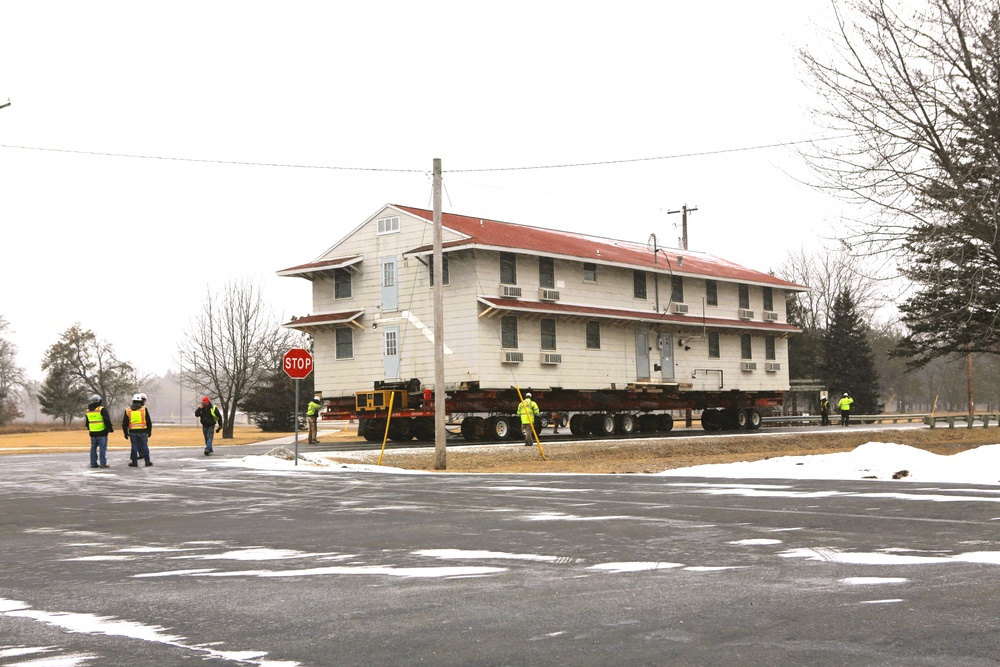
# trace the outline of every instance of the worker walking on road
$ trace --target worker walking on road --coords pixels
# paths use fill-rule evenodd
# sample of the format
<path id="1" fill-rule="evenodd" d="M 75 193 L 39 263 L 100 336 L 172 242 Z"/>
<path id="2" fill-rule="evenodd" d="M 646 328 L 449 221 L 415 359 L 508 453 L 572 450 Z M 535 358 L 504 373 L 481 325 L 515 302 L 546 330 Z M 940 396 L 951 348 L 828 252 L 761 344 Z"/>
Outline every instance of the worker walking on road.
<path id="1" fill-rule="evenodd" d="M 525 446 L 531 446 L 534 444 L 532 424 L 538 422 L 538 416 L 540 412 L 538 405 L 532 399 L 532 394 L 529 392 L 524 394 L 522 402 L 518 404 L 517 415 L 520 417 L 523 431 L 525 436 Z"/>
<path id="2" fill-rule="evenodd" d="M 222 430 L 222 419 L 217 407 L 213 405 L 209 397 L 206 396 L 202 398 L 202 405 L 195 412 L 195 416 L 199 419 L 202 426 L 204 440 L 205 444 L 204 455 L 208 456 L 213 453 L 213 444 L 214 434 Z"/>
<path id="3" fill-rule="evenodd" d="M 94 394 L 90 399 L 86 414 L 86 421 L 91 440 L 90 463 L 90 468 L 109 468 L 106 458 L 108 435 L 113 432 L 113 425 L 107 409 L 102 404 L 101 396 Z"/>
<path id="4" fill-rule="evenodd" d="M 820 406 L 821 424 L 823 426 L 830 425 L 829 414 L 829 402 L 827 398 L 823 397 L 820 402 Z"/>
<path id="5" fill-rule="evenodd" d="M 151 435 L 153 424 L 147 409 L 143 404 L 142 394 L 134 394 L 131 406 L 125 410 L 122 425 L 124 437 L 130 441 L 132 446 L 131 460 L 128 467 L 137 467 L 139 458 L 144 458 L 146 466 L 152 466 L 148 444 L 148 440 Z"/>
<path id="6" fill-rule="evenodd" d="M 838 402 L 838 408 L 841 414 L 841 425 L 845 427 L 849 425 L 851 407 L 854 401 L 846 391 Z"/>
<path id="7" fill-rule="evenodd" d="M 317 433 L 317 422 L 319 414 L 322 409 L 321 396 L 318 392 L 313 398 L 308 405 L 307 410 L 308 438 L 308 444 L 319 444 Z"/>

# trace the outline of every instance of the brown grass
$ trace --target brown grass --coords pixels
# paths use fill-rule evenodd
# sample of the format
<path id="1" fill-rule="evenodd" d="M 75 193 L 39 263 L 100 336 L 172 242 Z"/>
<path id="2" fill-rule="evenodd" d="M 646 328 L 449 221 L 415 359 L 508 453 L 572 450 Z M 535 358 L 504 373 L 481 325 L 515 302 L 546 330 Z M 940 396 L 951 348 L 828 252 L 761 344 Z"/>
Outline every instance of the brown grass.
<path id="1" fill-rule="evenodd" d="M 542 459 L 537 447 L 525 447 L 519 444 L 475 447 L 448 447 L 446 460 L 448 472 L 523 473 L 653 473 L 675 468 L 702 464 L 757 460 L 777 456 L 806 455 L 848 451 L 871 440 L 909 445 L 940 454 L 952 454 L 981 445 L 1000 443 L 1000 431 L 996 428 L 926 428 L 870 430 L 841 429 L 835 426 L 792 433 L 766 435 L 740 434 L 705 437 L 641 438 L 624 441 L 589 441 L 565 443 L 541 440 L 546 460 Z M 85 429 L 81 426 L 71 431 L 60 430 L 40 433 L 0 434 L 0 454 L 89 452 L 89 438 Z M 201 448 L 203 443 L 200 426 L 154 426 L 151 447 L 184 447 Z M 382 465 L 417 470 L 434 470 L 434 449 L 429 446 L 421 449 L 387 450 L 382 457 Z M 294 434 L 290 433 L 264 433 L 255 427 L 236 427 L 232 439 L 215 438 L 215 448 L 252 444 Z M 330 453 L 330 459 L 347 463 L 376 463 L 379 457 L 378 450 Z M 328 443 L 363 442 L 352 429 L 338 431 L 321 428 L 320 439 Z M 128 443 L 117 429 L 109 438 L 109 451 L 128 451 Z M 305 441 L 306 434 L 300 431 L 300 443 Z"/>

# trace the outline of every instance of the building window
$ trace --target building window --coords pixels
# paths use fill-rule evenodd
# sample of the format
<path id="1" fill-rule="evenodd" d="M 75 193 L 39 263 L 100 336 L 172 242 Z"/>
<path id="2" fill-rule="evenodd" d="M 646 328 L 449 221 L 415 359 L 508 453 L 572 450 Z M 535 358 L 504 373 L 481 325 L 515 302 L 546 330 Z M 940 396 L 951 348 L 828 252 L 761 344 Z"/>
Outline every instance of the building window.
<path id="1" fill-rule="evenodd" d="M 348 269 L 338 268 L 334 272 L 335 299 L 348 299 L 352 297 L 352 278 L 351 273 Z"/>
<path id="2" fill-rule="evenodd" d="M 587 349 L 601 349 L 601 335 L 600 322 L 592 321 L 586 324 L 586 345 Z"/>
<path id="3" fill-rule="evenodd" d="M 635 299 L 647 299 L 647 275 L 645 271 L 637 270 L 633 270 L 633 290 Z"/>
<path id="4" fill-rule="evenodd" d="M 540 327 L 541 332 L 540 341 L 541 350 L 556 350 L 556 319 L 546 318 L 541 320 Z"/>
<path id="5" fill-rule="evenodd" d="M 749 286 L 745 284 L 738 284 L 739 296 L 739 308 L 750 309 Z"/>
<path id="6" fill-rule="evenodd" d="M 518 349 L 518 318 L 515 316 L 505 316 L 501 318 L 501 346 L 505 349 Z"/>
<path id="7" fill-rule="evenodd" d="M 776 360 L 775 341 L 775 336 L 765 336 L 765 360 Z"/>
<path id="8" fill-rule="evenodd" d="M 383 271 L 382 287 L 387 288 L 395 286 L 395 261 L 386 261 L 382 263 Z"/>
<path id="9" fill-rule="evenodd" d="M 516 255 L 514 253 L 504 252 L 500 252 L 500 283 L 507 285 L 517 285 Z"/>
<path id="10" fill-rule="evenodd" d="M 774 311 L 773 302 L 773 291 L 771 287 L 763 287 L 763 309 L 767 311 Z"/>
<path id="11" fill-rule="evenodd" d="M 383 335 L 384 343 L 384 356 L 398 356 L 398 331 L 394 330 L 386 330 Z"/>
<path id="12" fill-rule="evenodd" d="M 711 359 L 717 359 L 721 358 L 720 349 L 720 334 L 717 332 L 712 332 L 708 334 L 708 357 Z"/>
<path id="13" fill-rule="evenodd" d="M 539 257 L 539 288 L 555 289 L 554 268 L 554 262 L 553 258 L 547 257 Z"/>
<path id="14" fill-rule="evenodd" d="M 377 220 L 377 233 L 378 235 L 393 233 L 398 233 L 400 229 L 399 220 L 399 216 L 381 219 Z"/>
<path id="15" fill-rule="evenodd" d="M 336 359 L 353 359 L 353 330 L 346 328 L 340 328 L 336 330 Z"/>
<path id="16" fill-rule="evenodd" d="M 710 306 L 718 306 L 718 285 L 717 281 L 709 279 L 711 280 L 706 280 L 706 303 Z"/>
<path id="17" fill-rule="evenodd" d="M 443 285 L 449 285 L 450 283 L 449 259 L 447 255 L 442 255 L 442 267 Z M 428 265 L 429 285 L 434 286 L 434 257 L 432 255 L 428 257 Z"/>
<path id="18" fill-rule="evenodd" d="M 597 266 L 595 263 L 585 262 L 583 264 L 583 278 L 584 282 L 597 283 Z"/>
<path id="19" fill-rule="evenodd" d="M 671 301 L 674 303 L 684 303 L 683 277 L 675 275 L 671 276 Z"/>
<path id="20" fill-rule="evenodd" d="M 752 359 L 752 351 L 751 334 L 741 334 L 741 359 Z"/>

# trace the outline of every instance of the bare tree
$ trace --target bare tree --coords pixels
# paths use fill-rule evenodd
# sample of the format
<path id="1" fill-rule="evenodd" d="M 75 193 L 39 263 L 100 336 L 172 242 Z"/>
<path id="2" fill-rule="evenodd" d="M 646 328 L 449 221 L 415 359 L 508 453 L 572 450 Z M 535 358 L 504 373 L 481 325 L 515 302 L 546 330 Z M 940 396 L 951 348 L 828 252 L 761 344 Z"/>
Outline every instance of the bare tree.
<path id="1" fill-rule="evenodd" d="M 0 338 L 0 426 L 19 417 L 21 413 L 17 398 L 17 392 L 20 387 L 24 386 L 26 378 L 23 368 L 16 365 L 16 356 L 17 350 L 16 346 L 5 338 Z M 9 326 L 4 318 L 0 316 L 0 332 L 5 331 Z"/>
<path id="2" fill-rule="evenodd" d="M 835 142 L 815 144 L 809 157 L 824 185 L 866 206 L 867 217 L 843 236 L 851 248 L 894 252 L 901 261 L 898 269 L 915 287 L 898 306 L 908 330 L 896 349 L 916 367 L 932 360 L 981 352 L 1000 353 L 1000 121 L 1000 8 L 995 0 L 925 0 L 915 11 L 911 0 L 844 0 L 831 3 L 838 27 L 831 36 L 829 52 L 814 44 L 800 55 L 824 99 L 819 114 L 827 127 L 848 138 Z"/>
<path id="3" fill-rule="evenodd" d="M 856 309 L 867 325 L 871 326 L 878 311 L 886 305 L 888 300 L 885 294 L 891 287 L 887 277 L 868 267 L 863 259 L 850 253 L 846 249 L 839 251 L 817 251 L 809 254 L 802 248 L 795 252 L 791 252 L 776 273 L 778 277 L 810 287 L 810 291 L 796 295 L 802 320 L 798 324 L 806 331 L 816 331 L 826 328 L 836 298 L 846 291 L 856 300 Z"/>
<path id="4" fill-rule="evenodd" d="M 249 279 L 236 279 L 228 282 L 220 293 L 207 292 L 201 313 L 186 334 L 179 351 L 186 362 L 182 377 L 185 384 L 195 390 L 216 397 L 223 414 L 223 438 L 231 438 L 238 403 L 275 372 L 275 351 L 290 348 L 294 333 L 282 328 L 278 319 L 265 305 L 259 284 Z"/>

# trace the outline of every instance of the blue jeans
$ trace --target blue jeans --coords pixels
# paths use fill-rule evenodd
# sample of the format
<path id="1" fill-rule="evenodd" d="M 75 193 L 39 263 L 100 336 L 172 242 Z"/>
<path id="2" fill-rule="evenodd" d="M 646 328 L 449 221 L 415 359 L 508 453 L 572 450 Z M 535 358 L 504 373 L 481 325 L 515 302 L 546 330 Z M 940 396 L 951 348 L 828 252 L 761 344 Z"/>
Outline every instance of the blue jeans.
<path id="1" fill-rule="evenodd" d="M 106 455 L 108 439 L 107 435 L 102 436 L 91 436 L 90 461 L 90 465 L 93 467 L 98 465 L 107 466 Z M 99 461 L 98 458 L 98 451 L 99 453 Z"/>
<path id="2" fill-rule="evenodd" d="M 209 452 L 213 451 L 214 427 L 212 426 L 203 426 L 203 434 L 205 442 L 205 450 Z"/>
<path id="3" fill-rule="evenodd" d="M 146 433 L 142 433 L 130 432 L 129 436 L 132 446 L 133 456 L 132 460 L 137 461 L 140 457 L 150 462 L 150 454 L 148 446 L 148 441 L 149 435 Z"/>

